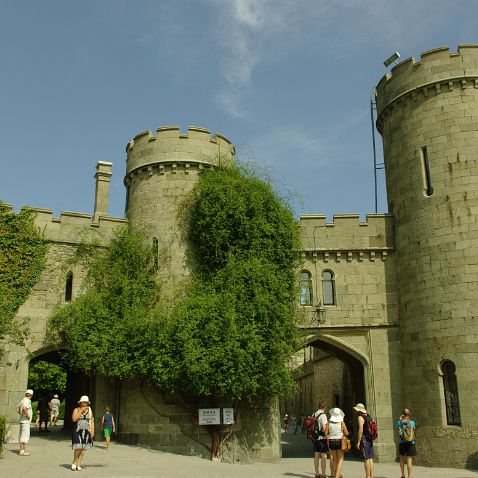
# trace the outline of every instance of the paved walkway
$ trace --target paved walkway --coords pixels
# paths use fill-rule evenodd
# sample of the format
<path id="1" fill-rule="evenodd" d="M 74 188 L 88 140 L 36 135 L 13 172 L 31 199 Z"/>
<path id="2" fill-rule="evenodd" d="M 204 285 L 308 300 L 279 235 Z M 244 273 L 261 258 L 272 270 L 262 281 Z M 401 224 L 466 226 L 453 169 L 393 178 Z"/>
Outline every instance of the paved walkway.
<path id="1" fill-rule="evenodd" d="M 68 438 L 60 433 L 39 434 L 35 429 L 28 448 L 32 456 L 24 457 L 18 455 L 17 445 L 5 444 L 3 456 L 0 460 L 0 477 L 5 478 L 23 478 L 30 476 L 37 478 L 50 478 L 63 477 L 72 473 L 80 473 L 86 477 L 117 478 L 146 478 L 151 477 L 192 478 L 275 478 L 279 477 L 310 478 L 314 477 L 310 444 L 303 435 L 283 434 L 283 453 L 287 458 L 283 458 L 279 464 L 235 464 L 217 463 L 194 457 L 187 457 L 114 443 L 108 451 L 104 449 L 104 443 L 99 443 L 86 452 L 82 472 L 72 472 L 70 468 L 72 456 L 72 451 Z M 460 470 L 414 467 L 414 478 L 478 478 L 478 472 Z M 400 478 L 399 464 L 388 463 L 375 465 L 375 478 Z M 343 470 L 344 478 L 364 478 L 363 464 L 347 457 Z"/>

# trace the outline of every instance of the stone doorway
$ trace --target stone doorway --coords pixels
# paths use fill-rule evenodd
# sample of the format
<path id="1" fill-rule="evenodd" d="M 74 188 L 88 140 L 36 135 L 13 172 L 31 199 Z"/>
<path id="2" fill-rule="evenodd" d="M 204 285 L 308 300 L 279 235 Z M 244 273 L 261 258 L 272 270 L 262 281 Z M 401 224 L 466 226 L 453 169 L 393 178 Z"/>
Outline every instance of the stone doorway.
<path id="1" fill-rule="evenodd" d="M 42 361 L 57 365 L 63 369 L 66 373 L 66 388 L 64 392 L 59 394 L 60 400 L 64 400 L 65 405 L 65 409 L 63 427 L 63 431 L 71 431 L 72 425 L 71 414 L 81 395 L 89 395 L 91 401 L 93 397 L 91 396 L 94 391 L 92 385 L 92 380 L 82 372 L 74 371 L 64 363 L 58 350 L 54 351 L 49 351 L 37 354 L 29 361 L 29 370 L 35 364 Z M 32 401 L 37 401 L 40 397 L 38 393 L 34 389 L 35 394 Z M 55 393 L 52 389 L 51 394 Z"/>
<path id="2" fill-rule="evenodd" d="M 319 401 L 325 401 L 327 405 L 327 412 L 330 408 L 339 407 L 344 411 L 346 424 L 353 437 L 356 437 L 356 417 L 352 407 L 359 402 L 366 403 L 365 369 L 363 361 L 367 363 L 365 358 L 360 360 L 355 350 L 349 349 L 341 343 L 317 336 L 308 340 L 308 346 L 303 349 L 294 360 L 293 375 L 295 381 L 298 386 L 298 391 L 294 396 L 281 401 L 281 418 L 286 413 L 291 417 L 296 415 L 298 422 L 297 432 L 293 435 L 289 432 L 282 434 L 282 454 L 284 458 L 291 457 L 310 456 L 311 442 L 307 440 L 300 424 L 303 417 L 312 414 L 318 407 Z"/>

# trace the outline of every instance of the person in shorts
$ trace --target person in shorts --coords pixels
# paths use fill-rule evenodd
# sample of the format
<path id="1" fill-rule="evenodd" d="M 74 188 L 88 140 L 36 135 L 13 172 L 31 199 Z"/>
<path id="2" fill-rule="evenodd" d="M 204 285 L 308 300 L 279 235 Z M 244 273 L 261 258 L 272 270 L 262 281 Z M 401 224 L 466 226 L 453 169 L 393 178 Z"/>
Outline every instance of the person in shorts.
<path id="1" fill-rule="evenodd" d="M 110 411 L 110 407 L 105 407 L 104 412 L 102 419 L 102 428 L 104 435 L 106 443 L 106 448 L 108 451 L 110 444 L 111 434 L 115 432 L 115 423 L 113 414 Z"/>
<path id="2" fill-rule="evenodd" d="M 50 402 L 50 411 L 51 409 L 50 418 L 50 422 L 51 426 L 52 426 L 56 425 L 58 420 L 59 412 L 60 401 L 57 394 L 55 394 Z"/>
<path id="3" fill-rule="evenodd" d="M 314 457 L 315 478 L 326 478 L 326 466 L 327 454 L 329 450 L 327 439 L 328 431 L 328 419 L 325 410 L 327 405 L 323 402 L 320 402 L 318 410 L 314 414 L 315 418 L 318 422 L 317 427 L 319 431 L 319 436 L 315 438 L 314 449 L 315 450 Z M 321 469 L 321 473 L 319 472 L 319 468 Z"/>
<path id="4" fill-rule="evenodd" d="M 33 390 L 29 389 L 25 391 L 25 397 L 21 400 L 17 407 L 17 411 L 18 411 L 20 415 L 19 422 L 20 426 L 19 439 L 19 455 L 24 456 L 28 456 L 31 454 L 26 451 L 26 445 L 29 441 L 30 437 L 30 430 L 33 413 L 31 402 L 31 399 L 33 395 Z"/>
<path id="5" fill-rule="evenodd" d="M 367 411 L 362 403 L 358 403 L 354 408 L 355 412 L 356 410 L 358 414 L 357 422 L 358 420 L 358 430 L 357 443 L 356 448 L 361 451 L 364 462 L 365 474 L 365 478 L 373 478 L 373 474 L 374 462 L 373 464 L 374 454 L 373 441 L 367 437 L 364 428 L 365 423 L 368 415 Z"/>
<path id="6" fill-rule="evenodd" d="M 397 423 L 397 428 L 399 432 L 400 441 L 399 442 L 399 457 L 400 461 L 401 477 L 405 478 L 404 471 L 406 461 L 408 478 L 412 478 L 412 471 L 413 457 L 416 456 L 415 437 L 415 423 L 411 416 L 411 413 L 409 409 L 405 408 Z M 409 441 L 405 439 L 404 428 L 412 429 L 413 435 L 413 440 Z"/>
<path id="7" fill-rule="evenodd" d="M 328 433 L 328 441 L 330 452 L 331 475 L 336 478 L 340 478 L 344 459 L 344 452 L 342 449 L 342 438 L 348 437 L 349 433 L 344 422 L 344 413 L 340 408 L 336 407 L 329 410 Z"/>

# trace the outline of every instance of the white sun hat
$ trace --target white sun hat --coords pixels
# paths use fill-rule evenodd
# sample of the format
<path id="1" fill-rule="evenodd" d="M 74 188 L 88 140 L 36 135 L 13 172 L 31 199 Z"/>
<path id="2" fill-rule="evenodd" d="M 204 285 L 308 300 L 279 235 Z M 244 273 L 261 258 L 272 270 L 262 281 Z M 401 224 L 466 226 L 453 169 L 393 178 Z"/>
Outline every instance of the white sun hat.
<path id="1" fill-rule="evenodd" d="M 344 413 L 340 408 L 336 407 L 334 408 L 333 408 L 329 411 L 330 415 L 330 421 L 337 422 L 342 422 L 344 418 Z"/>

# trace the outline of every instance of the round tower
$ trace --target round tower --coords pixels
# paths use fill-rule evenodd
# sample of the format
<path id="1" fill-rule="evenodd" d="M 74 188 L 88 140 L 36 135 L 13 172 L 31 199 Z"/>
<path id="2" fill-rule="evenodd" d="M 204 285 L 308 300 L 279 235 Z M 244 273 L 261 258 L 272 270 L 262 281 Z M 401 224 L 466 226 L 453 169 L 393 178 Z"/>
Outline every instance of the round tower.
<path id="1" fill-rule="evenodd" d="M 403 404 L 412 410 L 418 426 L 418 458 L 421 463 L 446 466 L 478 466 L 476 439 L 478 431 L 478 383 L 477 379 L 478 353 L 478 61 L 478 45 L 460 45 L 457 53 L 450 53 L 447 46 L 422 53 L 420 61 L 410 58 L 395 66 L 377 85 L 377 125 L 383 140 L 389 210 L 393 213 L 398 276 L 403 379 Z"/>
<path id="2" fill-rule="evenodd" d="M 185 246 L 180 230 L 178 213 L 180 205 L 185 196 L 192 188 L 201 169 L 215 165 L 232 164 L 235 156 L 234 147 L 228 139 L 218 133 L 211 137 L 209 129 L 189 126 L 187 134 L 181 134 L 179 126 L 165 126 L 157 129 L 155 135 L 148 131 L 138 134 L 128 144 L 126 148 L 127 157 L 126 174 L 124 181 L 127 191 L 126 214 L 133 231 L 137 232 L 157 250 L 160 277 L 164 278 L 164 285 L 171 285 L 188 274 Z"/>

